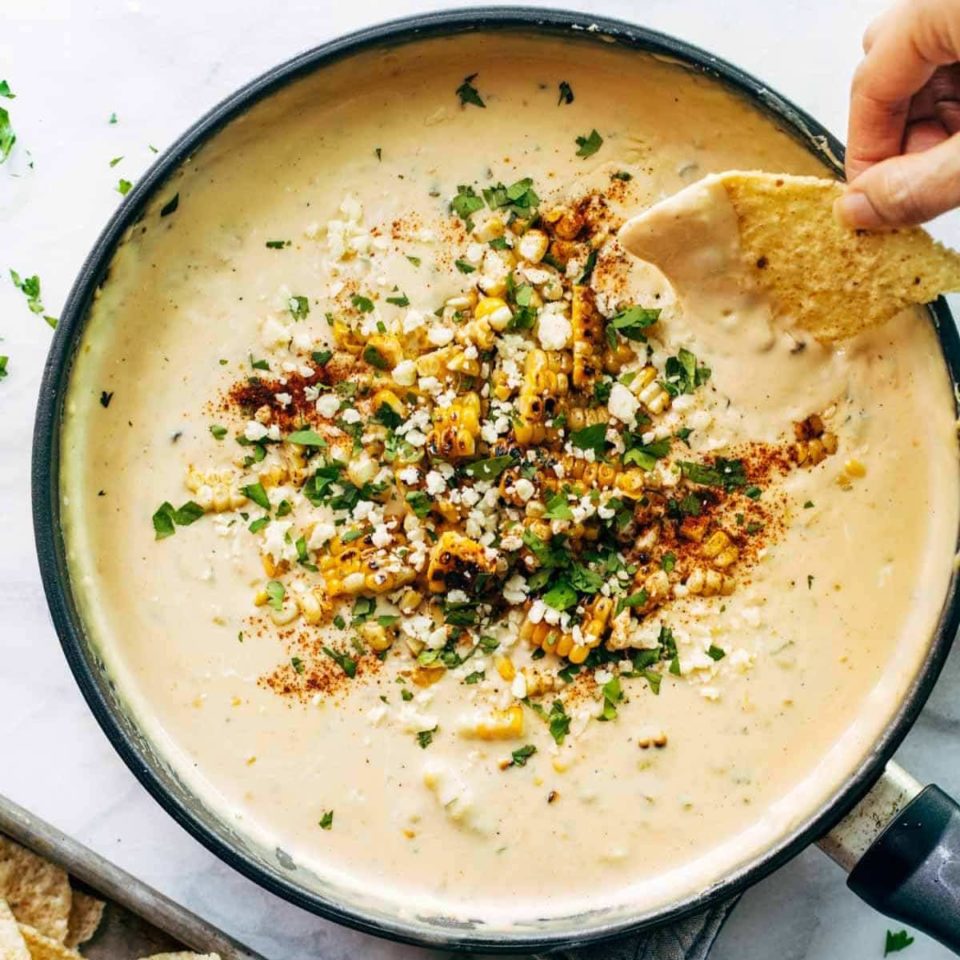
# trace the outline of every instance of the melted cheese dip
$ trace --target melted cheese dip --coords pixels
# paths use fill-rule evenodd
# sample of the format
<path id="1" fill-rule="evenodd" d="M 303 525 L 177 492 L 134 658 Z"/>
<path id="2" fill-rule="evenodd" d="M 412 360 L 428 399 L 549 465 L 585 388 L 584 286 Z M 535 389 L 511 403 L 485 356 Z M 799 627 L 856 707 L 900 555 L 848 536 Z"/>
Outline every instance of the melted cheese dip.
<path id="1" fill-rule="evenodd" d="M 338 899 L 402 913 L 472 918 L 498 928 L 606 908 L 640 913 L 705 888 L 788 834 L 834 790 L 880 734 L 919 667 L 946 594 L 957 532 L 958 472 L 951 388 L 929 318 L 920 310 L 839 349 L 793 353 L 766 339 L 712 331 L 679 308 L 669 285 L 653 267 L 630 268 L 632 300 L 662 309 L 657 359 L 688 349 L 715 372 L 697 400 L 692 460 L 744 438 L 773 442 L 790 434 L 792 422 L 830 405 L 839 451 L 815 468 L 789 471 L 778 488 L 784 526 L 731 596 L 691 600 L 685 626 L 676 628 L 683 677 L 664 672 L 659 696 L 634 679 L 612 722 L 596 722 L 597 702 L 572 707 L 571 735 L 561 746 L 532 714 L 515 744 L 468 740 L 453 734 L 480 687 L 445 681 L 402 701 L 389 657 L 374 682 L 355 682 L 335 697 L 287 698 L 259 681 L 291 661 L 280 631 L 248 629 L 262 564 L 245 526 L 205 518 L 158 543 L 150 520 L 160 502 L 189 500 L 183 478 L 193 464 L 213 469 L 237 452 L 231 436 L 217 442 L 209 429 L 224 418 L 207 404 L 251 371 L 251 358 L 278 362 L 264 330 L 295 293 L 310 296 L 311 313 L 291 331 L 315 346 L 330 338 L 324 315 L 334 291 L 338 252 L 324 225 L 336 220 L 341 241 L 359 237 L 365 287 L 384 299 L 397 287 L 425 313 L 464 288 L 464 277 L 451 263 L 467 250 L 445 248 L 450 201 L 460 185 L 532 178 L 541 197 L 630 172 L 621 200 L 625 217 L 712 171 L 734 168 L 824 174 L 809 152 L 720 86 L 669 63 L 590 43 L 479 34 L 363 54 L 294 84 L 235 121 L 187 163 L 121 245 L 95 305 L 74 367 L 63 433 L 63 504 L 71 574 L 92 642 L 146 737 L 193 792 L 270 862 L 277 847 L 297 863 L 293 878 Z M 473 73 L 484 107 L 461 105 L 454 91 Z M 577 139 L 597 130 L 603 144 L 593 156 L 577 156 Z M 525 766 L 501 767 L 521 743 L 538 747 Z M 425 749 L 413 733 L 436 725 L 439 732 Z M 400 218 L 420 224 L 396 237 L 389 226 Z M 558 105 L 559 82 L 567 81 L 576 99 Z M 725 649 L 722 661 L 702 656 L 708 643 Z M 177 210 L 159 214 L 175 193 Z"/>

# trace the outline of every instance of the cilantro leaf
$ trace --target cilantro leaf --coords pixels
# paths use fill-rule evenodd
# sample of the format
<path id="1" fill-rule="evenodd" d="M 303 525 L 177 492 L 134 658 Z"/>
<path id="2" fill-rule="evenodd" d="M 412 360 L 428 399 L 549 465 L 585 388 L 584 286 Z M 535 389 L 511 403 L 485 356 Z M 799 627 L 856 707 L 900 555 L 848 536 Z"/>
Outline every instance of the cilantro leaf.
<path id="1" fill-rule="evenodd" d="M 474 73 L 465 77 L 461 85 L 457 88 L 456 93 L 460 100 L 461 105 L 465 107 L 466 105 L 471 104 L 481 108 L 487 107 L 473 83 L 479 73 Z"/>
<path id="2" fill-rule="evenodd" d="M 559 84 L 559 93 L 558 106 L 564 104 L 570 105 L 574 101 L 575 97 L 570 84 L 566 81 L 561 81 Z"/>
<path id="3" fill-rule="evenodd" d="M 576 141 L 578 148 L 576 155 L 582 158 L 587 158 L 595 154 L 600 148 L 603 142 L 603 139 L 595 128 L 589 135 L 576 137 Z"/>
<path id="4" fill-rule="evenodd" d="M 606 440 L 607 424 L 600 422 L 570 433 L 570 441 L 574 447 L 583 450 L 593 450 L 597 456 L 602 455 L 606 447 Z"/>

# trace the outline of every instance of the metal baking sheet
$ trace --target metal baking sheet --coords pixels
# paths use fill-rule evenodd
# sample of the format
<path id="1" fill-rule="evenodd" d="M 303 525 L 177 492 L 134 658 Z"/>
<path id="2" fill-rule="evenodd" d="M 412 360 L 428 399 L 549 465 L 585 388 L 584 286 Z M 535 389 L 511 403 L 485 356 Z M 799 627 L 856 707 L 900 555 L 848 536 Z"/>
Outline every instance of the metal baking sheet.
<path id="1" fill-rule="evenodd" d="M 93 939 L 81 948 L 87 960 L 123 960 L 186 947 L 201 953 L 216 953 L 224 960 L 266 960 L 262 956 L 230 937 L 220 930 L 0 794 L 0 832 L 64 869 L 78 886 L 104 899 L 107 904 L 102 925 Z"/>

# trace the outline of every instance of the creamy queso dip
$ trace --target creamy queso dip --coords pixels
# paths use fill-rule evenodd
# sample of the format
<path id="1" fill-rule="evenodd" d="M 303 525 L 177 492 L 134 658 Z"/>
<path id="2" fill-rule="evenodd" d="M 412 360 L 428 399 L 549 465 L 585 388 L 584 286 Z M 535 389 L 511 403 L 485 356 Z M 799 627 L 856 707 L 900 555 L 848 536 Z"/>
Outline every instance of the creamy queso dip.
<path id="1" fill-rule="evenodd" d="M 833 350 L 774 336 L 738 336 L 736 310 L 718 334 L 656 269 L 629 259 L 613 238 L 625 217 L 713 171 L 740 167 L 822 175 L 820 164 L 745 102 L 670 63 L 592 44 L 481 34 L 363 54 L 296 83 L 248 112 L 192 157 L 124 240 L 94 306 L 74 367 L 63 432 L 63 504 L 72 579 L 92 641 L 145 735 L 195 793 L 267 857 L 279 847 L 298 864 L 294 877 L 343 899 L 506 925 L 609 907 L 640 912 L 706 887 L 783 837 L 831 793 L 879 735 L 920 664 L 947 589 L 957 525 L 957 457 L 951 389 L 929 318 L 920 310 Z M 524 390 L 526 354 L 538 349 L 569 365 L 577 332 L 570 303 L 586 296 L 601 331 L 595 366 L 547 410 L 545 433 L 512 449 L 514 431 L 540 429 L 533 416 L 492 407 L 493 385 L 515 406 Z M 344 592 L 318 612 L 301 591 L 330 579 L 354 529 L 360 546 L 402 535 L 421 579 L 387 593 Z M 432 595 L 422 577 L 443 528 L 480 542 L 483 579 L 445 579 Z M 471 447 L 426 461 L 438 418 L 472 386 L 482 405 Z M 634 535 L 602 572 L 583 559 L 575 525 L 610 532 L 619 514 Z M 452 345 L 481 372 L 449 382 L 401 364 Z M 351 485 L 396 483 L 406 522 L 382 503 L 330 506 Z M 489 350 L 459 336 L 488 297 L 504 303 Z M 628 495 L 595 471 L 599 459 L 623 467 L 628 450 L 650 493 Z M 346 386 L 352 379 L 392 388 L 400 403 L 394 417 Z M 575 219 L 567 240 L 556 216 L 523 248 L 525 220 L 557 208 Z M 590 646 L 584 612 L 613 591 L 600 644 Z M 556 537 L 568 559 L 544 559 L 525 529 Z M 344 459 L 324 489 L 303 476 L 338 456 Z M 503 475 L 466 477 L 464 464 L 496 458 Z M 399 461 L 373 456 L 367 431 L 389 440 Z M 548 377 L 524 402 L 563 393 Z M 497 608 L 503 619 L 477 630 L 469 621 Z M 569 472 L 535 459 L 551 448 Z M 308 428 L 299 451 L 285 437 Z M 419 584 L 420 607 L 403 597 Z M 719 553 L 704 546 L 720 530 Z"/>

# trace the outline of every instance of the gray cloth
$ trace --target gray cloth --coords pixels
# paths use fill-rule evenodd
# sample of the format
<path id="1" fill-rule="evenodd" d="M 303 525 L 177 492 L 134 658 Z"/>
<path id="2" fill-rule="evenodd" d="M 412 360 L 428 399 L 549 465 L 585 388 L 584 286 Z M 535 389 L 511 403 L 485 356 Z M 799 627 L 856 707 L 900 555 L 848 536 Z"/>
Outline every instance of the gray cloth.
<path id="1" fill-rule="evenodd" d="M 574 949 L 564 950 L 548 955 L 543 955 L 542 960 L 705 960 L 723 924 L 736 903 L 735 899 L 714 907 L 703 913 L 694 915 L 664 927 L 649 930 L 615 941 Z"/>

